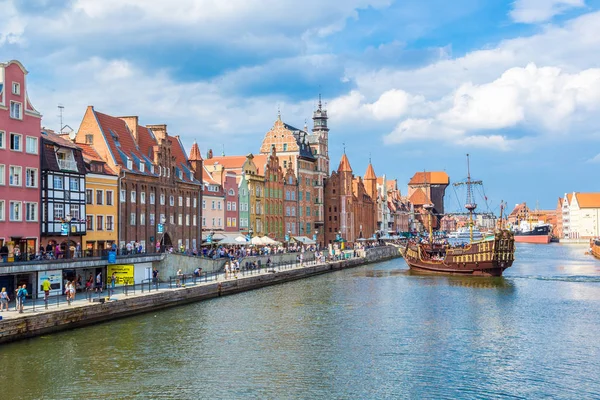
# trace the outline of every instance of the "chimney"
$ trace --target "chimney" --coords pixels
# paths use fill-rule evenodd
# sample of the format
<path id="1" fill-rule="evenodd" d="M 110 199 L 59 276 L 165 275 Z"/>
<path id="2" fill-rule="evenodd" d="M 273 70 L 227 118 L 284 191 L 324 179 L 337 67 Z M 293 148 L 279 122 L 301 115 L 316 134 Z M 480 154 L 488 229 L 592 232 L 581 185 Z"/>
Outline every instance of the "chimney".
<path id="1" fill-rule="evenodd" d="M 146 125 L 147 128 L 152 130 L 160 145 L 161 140 L 162 141 L 167 140 L 167 125 L 165 124 L 160 124 L 156 125 Z"/>
<path id="2" fill-rule="evenodd" d="M 128 128 L 132 134 L 136 143 L 139 143 L 138 138 L 138 116 L 123 116 L 125 117 L 120 117 L 118 118 L 125 122 Z"/>

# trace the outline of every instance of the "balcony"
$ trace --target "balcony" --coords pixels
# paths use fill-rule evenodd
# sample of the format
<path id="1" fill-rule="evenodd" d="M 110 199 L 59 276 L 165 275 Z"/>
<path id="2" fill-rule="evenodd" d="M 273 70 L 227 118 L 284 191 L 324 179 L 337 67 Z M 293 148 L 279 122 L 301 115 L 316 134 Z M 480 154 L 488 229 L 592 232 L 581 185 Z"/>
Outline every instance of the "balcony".
<path id="1" fill-rule="evenodd" d="M 61 170 L 78 171 L 77 163 L 75 161 L 71 160 L 62 159 L 58 159 L 58 163 L 59 167 Z"/>

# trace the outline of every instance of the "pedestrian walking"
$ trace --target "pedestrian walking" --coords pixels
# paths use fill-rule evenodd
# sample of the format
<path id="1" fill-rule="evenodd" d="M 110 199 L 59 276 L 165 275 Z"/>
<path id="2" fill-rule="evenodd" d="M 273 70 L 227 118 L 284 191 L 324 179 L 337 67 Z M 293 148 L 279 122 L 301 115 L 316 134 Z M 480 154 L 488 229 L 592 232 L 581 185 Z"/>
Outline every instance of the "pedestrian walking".
<path id="1" fill-rule="evenodd" d="M 159 283 L 158 280 L 158 271 L 156 267 L 155 267 L 152 272 L 152 276 L 153 282 L 155 285 L 158 290 Z"/>
<path id="2" fill-rule="evenodd" d="M 0 312 L 5 310 L 6 309 L 7 313 L 9 311 L 9 307 L 8 304 L 10 300 L 10 297 L 9 297 L 5 287 L 4 286 L 1 290 L 0 295 Z"/>
<path id="3" fill-rule="evenodd" d="M 17 291 L 17 308 L 18 312 L 23 314 L 25 301 L 28 294 L 28 292 L 26 288 L 26 284 L 23 284 Z"/>
<path id="4" fill-rule="evenodd" d="M 103 289 L 102 274 L 103 273 L 99 272 L 96 277 L 96 292 L 100 291 L 100 293 L 103 293 Z"/>
<path id="5" fill-rule="evenodd" d="M 42 283 L 42 289 L 44 292 L 44 301 L 45 309 L 48 309 L 48 304 L 50 293 L 51 287 L 51 283 L 48 277 L 46 277 L 44 281 Z"/>
<path id="6" fill-rule="evenodd" d="M 184 276 L 182 270 L 183 269 L 178 269 L 177 274 L 176 288 L 177 287 L 181 287 Z"/>
<path id="7" fill-rule="evenodd" d="M 111 288 L 114 290 L 116 283 L 116 274 L 114 271 L 111 276 Z"/>

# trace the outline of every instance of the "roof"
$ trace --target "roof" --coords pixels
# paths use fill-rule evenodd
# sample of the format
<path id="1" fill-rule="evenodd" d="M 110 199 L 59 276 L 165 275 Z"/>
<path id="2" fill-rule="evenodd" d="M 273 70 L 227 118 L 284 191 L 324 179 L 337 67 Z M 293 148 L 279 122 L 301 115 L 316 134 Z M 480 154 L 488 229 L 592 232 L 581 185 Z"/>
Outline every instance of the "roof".
<path id="1" fill-rule="evenodd" d="M 49 129 L 43 128 L 41 132 L 43 138 L 56 144 L 60 146 L 75 149 L 79 149 L 78 145 L 69 140 L 63 137 L 65 135 L 57 135 L 54 131 Z"/>
<path id="2" fill-rule="evenodd" d="M 338 172 L 352 172 L 352 168 L 351 167 L 348 159 L 345 153 L 342 156 L 338 169 Z"/>
<path id="3" fill-rule="evenodd" d="M 600 208 L 600 193 L 576 193 L 576 198 L 580 208 Z"/>
<path id="4" fill-rule="evenodd" d="M 413 176 L 409 182 L 409 185 L 430 184 L 434 184 L 449 185 L 449 177 L 446 172 L 440 171 L 435 171 L 433 172 L 418 172 Z"/>
<path id="5" fill-rule="evenodd" d="M 364 178 L 366 180 L 377 180 L 377 177 L 374 171 L 373 167 L 371 163 L 369 163 Z"/>
<path id="6" fill-rule="evenodd" d="M 413 205 L 417 205 L 432 204 L 431 200 L 424 191 L 420 188 L 419 188 L 412 194 L 409 200 Z"/>
<path id="7" fill-rule="evenodd" d="M 85 162 L 97 162 L 102 163 L 103 170 L 104 174 L 115 175 L 115 173 L 106 163 L 100 156 L 97 152 L 94 147 L 88 144 L 78 144 L 78 147 L 82 150 L 82 154 Z"/>
<path id="8" fill-rule="evenodd" d="M 529 211 L 529 210 L 525 202 L 518 204 L 514 208 L 509 215 L 510 216 L 515 216 L 520 213 L 523 212 L 528 213 Z"/>

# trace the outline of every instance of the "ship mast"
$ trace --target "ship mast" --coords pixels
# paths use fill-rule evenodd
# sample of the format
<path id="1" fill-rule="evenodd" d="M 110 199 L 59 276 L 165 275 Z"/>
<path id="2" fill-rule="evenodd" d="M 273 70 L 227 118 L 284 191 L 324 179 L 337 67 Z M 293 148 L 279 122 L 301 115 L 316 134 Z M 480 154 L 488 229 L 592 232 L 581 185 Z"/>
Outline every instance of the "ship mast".
<path id="1" fill-rule="evenodd" d="M 469 223 L 470 243 L 474 242 L 473 241 L 473 213 L 477 206 L 477 204 L 473 202 L 473 198 L 472 183 L 470 173 L 470 167 L 469 154 L 467 154 L 467 168 L 468 172 L 466 186 L 467 184 L 467 202 L 465 207 L 469 212 Z"/>

